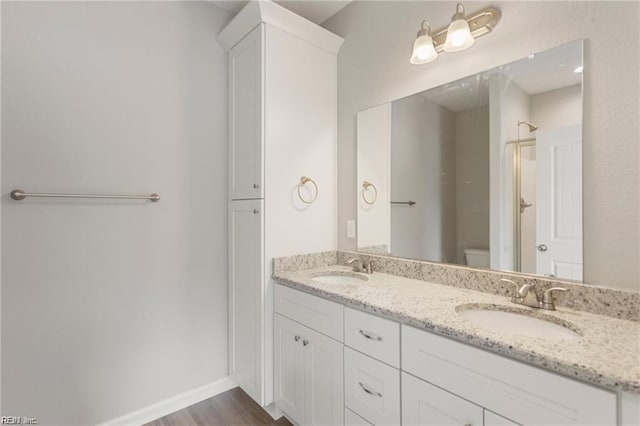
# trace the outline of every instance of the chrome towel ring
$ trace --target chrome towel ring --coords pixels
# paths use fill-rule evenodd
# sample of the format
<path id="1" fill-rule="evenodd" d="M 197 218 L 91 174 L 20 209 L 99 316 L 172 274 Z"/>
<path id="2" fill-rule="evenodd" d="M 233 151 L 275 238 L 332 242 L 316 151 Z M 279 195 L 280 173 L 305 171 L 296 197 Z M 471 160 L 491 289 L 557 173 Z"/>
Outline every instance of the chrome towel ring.
<path id="1" fill-rule="evenodd" d="M 366 204 L 373 205 L 377 200 L 377 195 L 378 197 L 377 189 L 374 184 L 371 183 L 367 181 L 363 181 L 362 188 L 363 186 L 362 195 L 363 200 Z M 368 192 L 369 188 L 373 188 L 374 195 L 372 200 L 368 200 L 366 196 L 366 192 Z"/>
<path id="2" fill-rule="evenodd" d="M 306 176 L 302 176 L 299 183 L 297 187 L 297 192 L 300 199 L 300 200 L 306 204 L 310 204 L 314 203 L 317 199 L 318 195 L 318 187 L 315 181 L 312 179 Z M 303 197 L 300 191 L 300 188 L 310 182 L 313 185 L 314 189 L 314 195 L 311 200 L 308 200 Z"/>

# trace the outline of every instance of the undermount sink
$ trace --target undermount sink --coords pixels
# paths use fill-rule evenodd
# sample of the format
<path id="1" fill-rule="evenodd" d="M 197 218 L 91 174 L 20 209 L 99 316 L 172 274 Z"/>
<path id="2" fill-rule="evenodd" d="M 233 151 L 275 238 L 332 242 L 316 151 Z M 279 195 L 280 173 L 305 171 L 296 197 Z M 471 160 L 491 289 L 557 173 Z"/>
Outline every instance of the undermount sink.
<path id="1" fill-rule="evenodd" d="M 315 282 L 326 284 L 349 285 L 358 285 L 362 284 L 367 281 L 368 281 L 368 277 L 363 275 L 351 272 L 345 271 L 328 271 L 315 274 L 310 279 Z"/>
<path id="2" fill-rule="evenodd" d="M 472 304 L 459 306 L 455 309 L 459 315 L 478 326 L 495 331 L 516 335 L 539 338 L 550 340 L 576 339 L 581 337 L 579 329 L 572 324 L 558 318 L 518 308 L 504 307 L 496 305 L 478 305 Z"/>

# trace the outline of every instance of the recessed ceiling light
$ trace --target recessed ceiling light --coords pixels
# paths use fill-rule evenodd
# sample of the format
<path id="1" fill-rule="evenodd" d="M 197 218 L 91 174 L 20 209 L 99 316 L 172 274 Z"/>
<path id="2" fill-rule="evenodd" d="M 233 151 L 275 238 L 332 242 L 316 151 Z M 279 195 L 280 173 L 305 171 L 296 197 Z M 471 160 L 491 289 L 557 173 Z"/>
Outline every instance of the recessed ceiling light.
<path id="1" fill-rule="evenodd" d="M 574 73 L 578 74 L 583 72 L 583 66 L 581 65 L 579 66 L 578 67 L 574 69 Z"/>

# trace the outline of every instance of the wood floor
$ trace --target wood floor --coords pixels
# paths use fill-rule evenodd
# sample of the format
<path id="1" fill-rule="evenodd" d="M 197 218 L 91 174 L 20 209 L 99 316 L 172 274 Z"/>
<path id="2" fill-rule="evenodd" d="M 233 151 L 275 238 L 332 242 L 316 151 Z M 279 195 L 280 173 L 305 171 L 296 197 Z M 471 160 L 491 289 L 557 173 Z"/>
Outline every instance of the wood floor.
<path id="1" fill-rule="evenodd" d="M 263 425 L 292 426 L 284 417 L 276 421 L 244 392 L 239 388 L 235 388 L 206 400 L 156 420 L 144 426 L 220 426 L 243 425 Z"/>

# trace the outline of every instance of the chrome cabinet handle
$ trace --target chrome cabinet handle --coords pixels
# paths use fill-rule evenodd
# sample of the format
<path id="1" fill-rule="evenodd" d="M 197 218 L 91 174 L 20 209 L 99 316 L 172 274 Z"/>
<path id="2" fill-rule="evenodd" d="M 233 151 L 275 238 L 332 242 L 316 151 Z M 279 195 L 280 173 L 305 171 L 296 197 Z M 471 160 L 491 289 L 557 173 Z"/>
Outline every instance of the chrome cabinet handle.
<path id="1" fill-rule="evenodd" d="M 257 183 L 254 183 L 253 186 L 254 189 L 257 189 L 261 186 Z"/>
<path id="2" fill-rule="evenodd" d="M 256 214 L 260 213 L 259 212 L 259 209 L 253 209 L 253 213 Z"/>
<path id="3" fill-rule="evenodd" d="M 546 252 L 548 250 L 548 246 L 544 244 L 541 244 L 537 246 L 538 251 L 542 252 Z"/>
<path id="4" fill-rule="evenodd" d="M 374 391 L 370 389 L 361 382 L 359 382 L 359 385 L 365 393 L 375 396 L 379 397 L 383 397 L 383 396 L 380 392 Z"/>
<path id="5" fill-rule="evenodd" d="M 382 341 L 383 339 L 383 338 L 372 333 L 364 331 L 365 330 L 359 329 L 359 333 L 366 338 L 372 340 L 378 341 Z"/>
<path id="6" fill-rule="evenodd" d="M 309 341 L 305 339 L 304 341 L 303 339 L 303 346 L 307 346 L 309 343 Z"/>
<path id="7" fill-rule="evenodd" d="M 297 334 L 294 338 L 294 339 L 297 343 L 300 339 L 300 336 L 297 336 Z"/>

